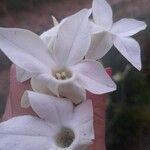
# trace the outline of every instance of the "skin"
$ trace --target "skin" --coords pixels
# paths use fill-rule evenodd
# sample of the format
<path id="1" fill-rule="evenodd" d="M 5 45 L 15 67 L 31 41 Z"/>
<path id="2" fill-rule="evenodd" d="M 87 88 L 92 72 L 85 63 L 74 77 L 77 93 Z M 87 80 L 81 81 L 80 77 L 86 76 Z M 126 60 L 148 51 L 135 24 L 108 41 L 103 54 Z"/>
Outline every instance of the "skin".
<path id="1" fill-rule="evenodd" d="M 29 81 L 22 83 L 18 82 L 16 79 L 16 74 L 15 65 L 12 65 L 10 75 L 10 90 L 8 98 L 6 107 L 5 112 L 3 116 L 3 121 L 7 120 L 13 117 L 23 115 L 36 115 L 32 110 L 31 108 L 25 109 L 21 108 L 20 104 L 20 100 L 25 90 L 31 90 L 31 85 L 30 87 Z M 94 143 L 90 148 L 90 150 L 105 150 L 105 119 L 106 105 L 107 101 L 106 99 L 106 95 L 95 95 L 91 93 L 87 92 L 87 99 L 92 99 L 94 111 L 94 120 L 95 138 Z M 107 74 L 111 74 L 111 69 L 106 69 L 106 71 L 109 73 Z"/>

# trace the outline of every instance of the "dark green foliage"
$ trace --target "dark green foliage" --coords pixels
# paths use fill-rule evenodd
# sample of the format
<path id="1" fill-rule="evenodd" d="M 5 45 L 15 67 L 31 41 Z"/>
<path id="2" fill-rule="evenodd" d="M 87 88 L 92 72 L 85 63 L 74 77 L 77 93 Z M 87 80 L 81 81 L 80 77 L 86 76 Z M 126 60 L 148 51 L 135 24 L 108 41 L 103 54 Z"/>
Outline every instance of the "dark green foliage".
<path id="1" fill-rule="evenodd" d="M 149 78 L 150 80 L 150 75 L 149 68 L 150 70 L 149 59 L 149 46 L 150 34 L 149 29 L 145 31 L 140 33 L 136 38 L 140 41 L 141 49 L 142 53 L 143 71 L 139 72 L 131 66 L 132 70 L 129 71 L 125 78 L 117 83 L 117 91 L 111 94 L 107 114 L 107 119 L 106 126 L 107 124 L 106 132 L 106 136 L 107 150 L 149 150 L 150 144 L 149 145 L 150 131 L 150 83 Z M 126 66 L 129 62 L 125 59 L 123 57 L 114 47 L 102 60 L 105 66 L 113 68 L 113 74 L 120 72 L 123 72 Z M 150 20 L 149 17 L 140 18 L 142 20 L 146 20 L 147 24 Z"/>
<path id="2" fill-rule="evenodd" d="M 131 70 L 124 80 L 119 82 L 118 85 L 118 91 L 111 96 L 111 99 L 107 114 L 107 138 L 106 136 L 107 142 L 108 150 L 120 150 L 120 146 L 122 150 L 128 150 L 129 146 L 134 144 L 138 144 L 141 139 L 144 135 L 145 131 L 150 129 L 149 127 L 150 123 L 150 84 L 148 81 L 147 76 L 144 75 L 144 73 L 137 73 L 137 71 Z"/>
<path id="3" fill-rule="evenodd" d="M 117 111 L 114 117 L 111 121 L 111 122 L 108 127 L 107 132 L 107 137 L 108 149 L 115 150 L 119 150 L 121 146 L 123 150 L 124 149 L 128 148 L 129 145 L 135 143 L 140 138 L 142 131 L 143 127 L 142 126 L 142 122 L 141 117 L 139 117 L 140 112 L 138 114 L 136 110 L 131 110 L 128 108 L 124 106 L 118 113 Z"/>

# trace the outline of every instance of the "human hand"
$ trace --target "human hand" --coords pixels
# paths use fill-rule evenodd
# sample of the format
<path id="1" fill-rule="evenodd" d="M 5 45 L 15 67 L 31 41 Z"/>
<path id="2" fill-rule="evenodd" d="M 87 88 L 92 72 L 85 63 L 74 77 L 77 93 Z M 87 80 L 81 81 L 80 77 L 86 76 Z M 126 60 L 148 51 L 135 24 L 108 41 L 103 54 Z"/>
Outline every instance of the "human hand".
<path id="1" fill-rule="evenodd" d="M 32 90 L 30 85 L 29 81 L 22 83 L 18 82 L 16 79 L 16 72 L 15 65 L 12 65 L 10 75 L 10 90 L 8 98 L 6 107 L 5 112 L 3 116 L 3 121 L 7 120 L 13 117 L 23 115 L 36 115 L 32 110 L 31 108 L 26 109 L 22 108 L 21 109 L 20 102 L 21 98 L 25 90 Z M 87 93 L 87 99 L 91 99 L 93 103 L 94 113 L 94 120 L 95 138 L 94 143 L 91 147 L 90 150 L 105 150 L 105 121 L 106 103 L 106 96 L 104 95 L 100 95 L 102 96 L 92 94 L 88 92 Z M 108 69 L 107 71 L 110 75 L 111 74 L 111 70 Z"/>

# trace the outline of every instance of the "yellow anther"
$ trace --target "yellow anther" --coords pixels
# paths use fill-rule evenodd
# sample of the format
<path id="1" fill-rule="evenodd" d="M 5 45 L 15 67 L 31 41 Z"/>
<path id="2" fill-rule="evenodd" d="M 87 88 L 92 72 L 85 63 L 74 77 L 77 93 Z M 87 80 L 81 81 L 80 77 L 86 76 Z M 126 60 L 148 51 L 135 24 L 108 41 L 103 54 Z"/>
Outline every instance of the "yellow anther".
<path id="1" fill-rule="evenodd" d="M 61 77 L 62 79 L 66 79 L 67 78 L 66 73 L 67 72 L 61 72 Z"/>
<path id="2" fill-rule="evenodd" d="M 64 70 L 60 70 L 54 73 L 54 77 L 58 80 L 66 80 L 72 77 L 71 71 L 70 73 L 68 70 L 62 69 Z"/>
<path id="3" fill-rule="evenodd" d="M 61 74 L 60 73 L 56 73 L 56 79 L 61 80 Z"/>

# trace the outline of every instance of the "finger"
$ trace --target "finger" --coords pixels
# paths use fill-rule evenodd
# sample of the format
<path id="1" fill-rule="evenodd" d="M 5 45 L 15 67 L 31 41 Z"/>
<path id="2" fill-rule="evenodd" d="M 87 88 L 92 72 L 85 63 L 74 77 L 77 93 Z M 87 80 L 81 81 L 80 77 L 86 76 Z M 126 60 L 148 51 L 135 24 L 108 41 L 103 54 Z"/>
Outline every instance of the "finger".
<path id="1" fill-rule="evenodd" d="M 29 81 L 22 83 L 18 82 L 16 79 L 16 72 L 15 65 L 12 65 L 11 69 L 10 82 L 10 90 L 6 108 L 6 110 L 3 117 L 3 121 L 13 117 L 16 116 L 28 114 L 33 114 L 35 115 L 31 108 L 27 109 L 25 109 L 21 108 L 20 103 L 21 97 L 25 90 L 31 90 L 31 88 L 29 82 Z M 95 95 L 90 93 L 87 93 L 87 95 L 88 99 L 92 99 L 93 103 L 94 111 L 94 121 L 95 137 L 94 143 L 92 147 L 92 150 L 104 150 L 105 148 L 105 121 L 106 103 L 106 96 L 102 95 L 104 96 Z M 111 72 L 110 68 L 106 71 L 110 74 Z"/>
<path id="2" fill-rule="evenodd" d="M 91 93 L 87 92 L 87 98 L 92 100 L 93 104 L 94 118 L 94 124 L 95 138 L 94 142 L 90 149 L 91 150 L 105 150 L 105 117 L 107 106 L 107 96 L 105 95 L 95 95 Z M 112 70 L 109 68 L 105 69 L 110 76 L 112 74 Z"/>
<path id="3" fill-rule="evenodd" d="M 12 65 L 10 73 L 10 86 L 9 95 L 7 101 L 5 112 L 3 116 L 3 121 L 4 121 L 16 116 L 30 114 L 34 114 L 31 108 L 27 109 L 25 109 L 21 108 L 21 106 L 20 101 L 23 94 L 25 90 L 31 90 L 31 85 L 30 87 L 29 81 L 22 83 L 18 82 L 16 79 L 16 69 L 15 65 Z"/>
<path id="4" fill-rule="evenodd" d="M 95 139 L 93 145 L 92 144 L 91 150 L 105 150 L 105 120 L 106 104 L 106 96 L 104 95 L 98 96 L 100 95 L 96 95 L 89 93 L 87 93 L 88 99 L 91 99 L 93 103 L 94 119 L 94 125 L 95 135 Z"/>

